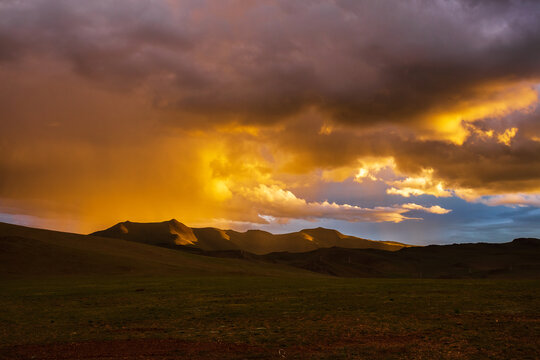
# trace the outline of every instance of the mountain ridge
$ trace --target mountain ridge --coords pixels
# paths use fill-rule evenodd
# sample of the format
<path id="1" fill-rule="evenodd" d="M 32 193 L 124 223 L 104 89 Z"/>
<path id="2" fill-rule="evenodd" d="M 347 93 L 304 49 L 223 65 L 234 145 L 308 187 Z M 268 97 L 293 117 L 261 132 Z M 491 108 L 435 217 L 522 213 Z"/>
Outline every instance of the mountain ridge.
<path id="1" fill-rule="evenodd" d="M 228 273 L 241 275 L 258 274 L 273 276 L 303 276 L 315 273 L 340 277 L 395 278 L 540 278 L 540 238 L 518 238 L 506 243 L 469 243 L 403 248 L 397 251 L 388 251 L 376 249 L 355 249 L 338 247 L 320 248 L 306 252 L 277 252 L 261 255 L 238 249 L 207 251 L 188 245 L 171 245 L 174 249 L 121 239 L 68 233 L 20 226 L 0 222 L 0 277 L 97 274 L 168 274 L 203 275 Z M 201 228 L 217 236 L 217 240 L 229 235 L 224 231 L 212 228 Z M 119 223 L 114 229 L 122 233 L 126 228 L 125 224 Z M 157 226 L 169 227 L 167 222 Z M 175 231 L 183 228 L 176 226 Z"/>
<path id="2" fill-rule="evenodd" d="M 0 222 L 0 279 L 15 277 L 119 275 L 155 275 L 166 276 L 175 275 L 198 276 L 213 276 L 225 274 L 275 276 L 314 276 L 309 271 L 260 261 L 244 261 L 239 259 L 225 258 L 219 259 L 137 242 L 113 238 L 108 238 L 35 228 Z"/>
<path id="3" fill-rule="evenodd" d="M 273 234 L 269 232 L 255 229 L 242 232 L 211 227 L 197 228 L 191 228 L 174 219 L 162 222 L 153 222 L 145 223 L 126 221 L 118 223 L 107 229 L 94 232 L 89 235 L 115 238 L 172 248 L 180 245 L 199 249 L 203 251 L 216 251 L 239 250 L 247 251 L 259 255 L 282 251 L 291 252 L 305 252 L 323 248 L 328 248 L 336 246 L 357 249 L 375 249 L 393 251 L 412 246 L 404 243 L 371 240 L 343 234 L 335 229 L 328 229 L 320 227 L 282 234 Z"/>

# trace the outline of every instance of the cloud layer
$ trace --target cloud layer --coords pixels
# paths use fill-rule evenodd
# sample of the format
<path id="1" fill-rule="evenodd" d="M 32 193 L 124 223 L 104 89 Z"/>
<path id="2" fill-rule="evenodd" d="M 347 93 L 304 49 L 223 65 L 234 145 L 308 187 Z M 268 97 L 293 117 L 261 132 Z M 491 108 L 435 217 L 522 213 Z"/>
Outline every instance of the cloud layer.
<path id="1" fill-rule="evenodd" d="M 540 188 L 540 112 L 538 107 L 540 84 L 540 4 L 535 1 L 291 1 L 106 1 L 76 2 L 64 0 L 0 0 L 0 212 L 30 215 L 62 221 L 77 219 L 85 231 L 124 218 L 144 220 L 177 217 L 186 221 L 211 223 L 213 219 L 258 222 L 265 216 L 275 219 L 329 219 L 359 222 L 397 222 L 433 214 L 446 217 L 451 209 L 441 205 L 442 199 L 459 198 L 492 206 L 507 205 L 537 207 Z M 335 198 L 320 197 L 320 190 L 329 183 L 344 184 Z M 353 191 L 345 182 L 355 178 Z M 376 188 L 379 204 L 372 202 Z"/>

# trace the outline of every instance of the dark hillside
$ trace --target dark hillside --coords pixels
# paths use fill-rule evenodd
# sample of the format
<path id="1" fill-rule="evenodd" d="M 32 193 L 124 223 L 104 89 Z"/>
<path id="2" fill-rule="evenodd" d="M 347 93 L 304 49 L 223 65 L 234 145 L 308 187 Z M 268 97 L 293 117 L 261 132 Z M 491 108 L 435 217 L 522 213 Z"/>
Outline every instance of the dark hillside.
<path id="1" fill-rule="evenodd" d="M 316 250 L 304 253 L 289 253 L 285 252 L 268 254 L 262 257 L 268 261 L 285 264 L 331 275 L 349 277 L 396 277 L 419 278 L 533 278 L 540 277 L 540 239 L 517 239 L 509 243 L 495 244 L 481 243 L 471 244 L 435 245 L 406 248 L 393 252 L 370 249 L 349 249 L 336 247 Z"/>

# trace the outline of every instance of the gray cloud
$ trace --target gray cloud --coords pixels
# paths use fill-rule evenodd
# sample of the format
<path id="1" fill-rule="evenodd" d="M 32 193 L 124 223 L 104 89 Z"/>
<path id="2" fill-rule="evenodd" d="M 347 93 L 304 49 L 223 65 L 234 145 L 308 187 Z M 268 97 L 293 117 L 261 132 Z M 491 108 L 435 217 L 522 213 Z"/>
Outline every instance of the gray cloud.
<path id="1" fill-rule="evenodd" d="M 212 116 L 222 120 L 227 112 L 247 122 L 279 121 L 284 114 L 297 112 L 308 106 L 317 106 L 338 121 L 363 124 L 416 121 L 416 117 L 434 108 L 443 108 L 458 100 L 478 96 L 478 86 L 499 81 L 527 79 L 540 76 L 540 5 L 534 2 L 392 1 L 356 1 L 244 2 L 240 1 L 202 2 L 131 1 L 127 2 L 92 1 L 83 4 L 59 0 L 3 1 L 0 17 L 0 60 L 13 61 L 23 56 L 51 56 L 68 62 L 78 74 L 112 85 L 128 89 L 146 85 L 160 106 Z"/>

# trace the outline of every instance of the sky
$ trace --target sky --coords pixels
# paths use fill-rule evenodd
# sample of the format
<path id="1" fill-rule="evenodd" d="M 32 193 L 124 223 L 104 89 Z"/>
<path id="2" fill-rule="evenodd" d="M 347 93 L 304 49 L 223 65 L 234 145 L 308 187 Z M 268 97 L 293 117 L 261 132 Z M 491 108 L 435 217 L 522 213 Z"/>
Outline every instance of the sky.
<path id="1" fill-rule="evenodd" d="M 106 228 L 120 221 L 161 221 L 174 218 L 191 226 L 212 226 L 242 230 L 257 228 L 279 233 L 322 226 L 365 238 L 420 244 L 475 242 L 505 242 L 521 236 L 540 236 L 540 1 L 418 0 L 271 0 L 180 0 L 79 1 L 59 0 L 0 0 L 0 221 L 84 233 Z"/>

